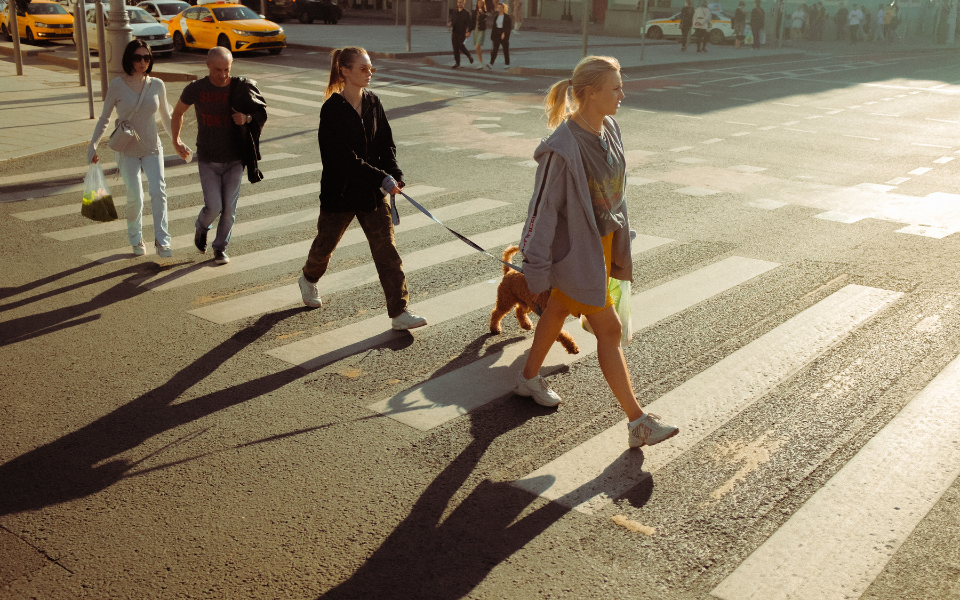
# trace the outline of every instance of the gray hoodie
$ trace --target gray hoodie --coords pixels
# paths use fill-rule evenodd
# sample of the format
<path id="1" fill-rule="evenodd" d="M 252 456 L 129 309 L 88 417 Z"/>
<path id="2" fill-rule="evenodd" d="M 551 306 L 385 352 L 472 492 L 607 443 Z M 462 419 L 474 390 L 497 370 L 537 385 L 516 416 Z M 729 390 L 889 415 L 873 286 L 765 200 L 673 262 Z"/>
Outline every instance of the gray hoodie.
<path id="1" fill-rule="evenodd" d="M 535 188 L 530 203 L 520 246 L 524 258 L 523 271 L 529 290 L 536 295 L 552 287 L 560 289 L 575 301 L 592 306 L 601 306 L 605 304 L 607 290 L 606 271 L 601 239 L 596 223 L 585 171 L 575 137 L 565 120 L 549 137 L 542 140 L 534 155 L 538 163 Z M 613 233 L 611 278 L 632 281 L 632 262 L 626 202 L 622 202 L 620 209 L 625 225 Z M 620 130 L 615 120 L 607 116 L 605 122 L 615 135 L 608 139 L 622 149 Z"/>

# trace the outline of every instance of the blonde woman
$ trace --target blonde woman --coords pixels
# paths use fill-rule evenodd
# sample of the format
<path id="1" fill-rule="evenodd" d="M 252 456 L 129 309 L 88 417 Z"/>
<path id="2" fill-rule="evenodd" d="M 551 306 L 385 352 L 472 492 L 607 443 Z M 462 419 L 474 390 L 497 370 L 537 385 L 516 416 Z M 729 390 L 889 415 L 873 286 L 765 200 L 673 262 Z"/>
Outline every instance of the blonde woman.
<path id="1" fill-rule="evenodd" d="M 476 54 L 478 59 L 476 69 L 491 68 L 489 65 L 485 65 L 482 54 L 482 48 L 486 38 L 487 11 L 484 0 L 478 0 L 474 16 L 474 28 L 472 34 Z"/>
<path id="2" fill-rule="evenodd" d="M 505 69 L 510 69 L 509 44 L 509 40 L 513 25 L 512 17 L 508 13 L 508 5 L 502 2 L 497 5 L 497 14 L 493 19 L 493 23 L 491 35 L 492 45 L 491 59 L 489 64 L 491 69 L 496 60 L 500 48 L 502 45 L 505 65 Z"/>
<path id="3" fill-rule="evenodd" d="M 405 330 L 427 325 L 427 320 L 407 311 L 409 296 L 401 259 L 396 246 L 394 229 L 385 194 L 398 194 L 404 186 L 390 126 L 378 97 L 367 89 L 375 70 L 366 51 L 359 47 L 346 47 L 331 52 L 331 69 L 320 116 L 318 139 L 322 165 L 318 234 L 311 246 L 299 283 L 304 305 L 317 308 L 323 305 L 317 283 L 326 271 L 333 252 L 350 224 L 356 218 L 366 236 L 386 299 L 387 309 L 394 330 Z"/>
<path id="4" fill-rule="evenodd" d="M 625 181 L 625 162 L 619 126 L 613 118 L 624 96 L 619 63 L 612 57 L 588 56 L 577 65 L 571 78 L 557 82 L 550 89 L 544 104 L 549 126 L 557 129 L 538 148 L 533 156 L 539 164 L 520 249 L 524 256 L 523 271 L 529 290 L 545 300 L 525 366 L 519 374 L 514 392 L 545 406 L 556 406 L 561 400 L 538 373 L 567 316 L 585 315 L 597 338 L 597 356 L 602 373 L 628 419 L 628 444 L 632 447 L 656 444 L 677 434 L 678 428 L 663 424 L 658 416 L 643 412 L 634 393 L 625 359 L 620 347 L 621 325 L 608 290 L 608 279 L 632 280 L 629 219 L 624 201 Z"/>

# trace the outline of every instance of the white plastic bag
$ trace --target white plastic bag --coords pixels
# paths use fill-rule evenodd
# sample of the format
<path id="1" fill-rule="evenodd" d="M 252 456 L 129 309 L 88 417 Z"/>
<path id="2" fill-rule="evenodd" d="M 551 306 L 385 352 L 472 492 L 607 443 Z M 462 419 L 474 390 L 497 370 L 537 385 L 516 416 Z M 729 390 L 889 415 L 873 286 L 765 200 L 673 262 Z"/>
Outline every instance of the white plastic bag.
<path id="1" fill-rule="evenodd" d="M 631 343 L 633 334 L 631 318 L 631 306 L 632 300 L 631 287 L 631 282 L 618 280 L 613 278 L 609 278 L 608 291 L 612 299 L 621 324 L 621 334 L 620 347 L 626 347 Z M 585 315 L 581 315 L 581 324 L 584 330 L 594 333 Z"/>
<path id="2" fill-rule="evenodd" d="M 82 216 L 98 222 L 109 222 L 119 219 L 103 170 L 99 163 L 91 164 L 85 177 L 81 209 Z"/>

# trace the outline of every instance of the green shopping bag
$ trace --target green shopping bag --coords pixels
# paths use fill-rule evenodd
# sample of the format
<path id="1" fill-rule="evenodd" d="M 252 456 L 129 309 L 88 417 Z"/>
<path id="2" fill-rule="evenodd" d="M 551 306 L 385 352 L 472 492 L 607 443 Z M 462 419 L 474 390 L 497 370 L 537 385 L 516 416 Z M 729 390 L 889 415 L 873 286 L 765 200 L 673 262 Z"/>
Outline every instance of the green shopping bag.
<path id="1" fill-rule="evenodd" d="M 626 347 L 631 343 L 632 339 L 631 305 L 632 301 L 631 282 L 609 278 L 608 289 L 621 324 L 621 336 L 620 347 Z M 581 324 L 584 330 L 594 333 L 586 317 L 581 315 Z"/>

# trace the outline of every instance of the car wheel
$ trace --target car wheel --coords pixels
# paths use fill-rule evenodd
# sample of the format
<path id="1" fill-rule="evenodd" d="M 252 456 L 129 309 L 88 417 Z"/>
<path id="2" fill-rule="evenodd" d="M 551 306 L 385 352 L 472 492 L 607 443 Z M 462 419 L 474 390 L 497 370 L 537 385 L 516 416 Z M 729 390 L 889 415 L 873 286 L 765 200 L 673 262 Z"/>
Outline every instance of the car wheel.
<path id="1" fill-rule="evenodd" d="M 271 48 L 267 51 L 272 55 L 278 55 L 282 53 L 283 48 Z"/>
<path id="2" fill-rule="evenodd" d="M 34 45 L 36 44 L 36 40 L 32 31 L 29 27 L 26 30 L 26 40 L 28 44 Z"/>
<path id="3" fill-rule="evenodd" d="M 12 42 L 13 40 L 5 25 L 6 24 L 0 24 L 0 34 L 8 41 Z"/>
<path id="4" fill-rule="evenodd" d="M 305 11 L 300 13 L 298 17 L 299 22 L 303 24 L 313 24 L 313 18 Z"/>
<path id="5" fill-rule="evenodd" d="M 187 47 L 184 38 L 180 31 L 176 31 L 173 36 L 173 44 L 176 51 L 181 52 L 187 52 Z"/>
<path id="6" fill-rule="evenodd" d="M 658 40 L 663 38 L 663 33 L 661 28 L 657 26 L 651 26 L 647 31 L 646 37 L 649 39 Z"/>
<path id="7" fill-rule="evenodd" d="M 231 50 L 230 46 L 230 42 L 229 38 L 225 35 L 221 34 L 218 38 L 217 42 L 217 46 L 225 48 L 229 51 Z"/>
<path id="8" fill-rule="evenodd" d="M 716 45 L 720 45 L 724 43 L 725 37 L 721 30 L 717 29 L 713 29 L 710 33 L 709 39 L 711 44 Z"/>

